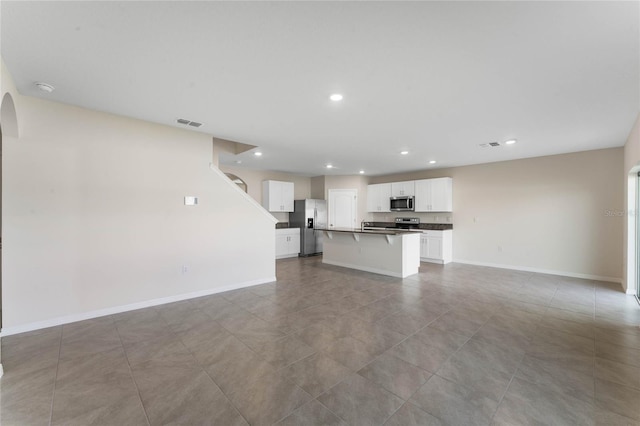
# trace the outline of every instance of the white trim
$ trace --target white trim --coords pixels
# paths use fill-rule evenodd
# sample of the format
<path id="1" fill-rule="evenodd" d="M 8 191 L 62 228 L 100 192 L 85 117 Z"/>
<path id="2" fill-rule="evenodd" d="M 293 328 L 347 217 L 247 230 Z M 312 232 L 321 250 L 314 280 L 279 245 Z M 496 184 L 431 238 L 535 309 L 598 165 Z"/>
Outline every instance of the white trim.
<path id="1" fill-rule="evenodd" d="M 293 253 L 280 255 L 276 256 L 276 258 L 277 260 L 281 259 L 285 259 L 290 258 L 299 257 L 299 252 L 297 253 Z"/>
<path id="2" fill-rule="evenodd" d="M 443 259 L 427 258 L 421 257 L 420 260 L 422 262 L 440 264 L 445 264 L 444 260 Z M 449 263 L 448 261 L 447 263 Z"/>
<path id="3" fill-rule="evenodd" d="M 277 223 L 279 221 L 259 203 L 245 192 L 239 188 L 237 184 L 233 183 L 214 163 L 210 163 L 210 169 L 220 176 L 226 182 L 231 186 L 240 194 L 244 197 L 243 198 L 255 207 L 259 209 L 263 214 L 271 219 L 273 223 Z"/>
<path id="4" fill-rule="evenodd" d="M 635 294 L 638 283 L 637 271 L 638 243 L 637 238 L 638 234 L 637 225 L 637 219 L 635 210 L 638 203 L 637 197 L 638 191 L 638 172 L 640 172 L 640 166 L 636 165 L 629 172 L 627 179 L 626 210 L 627 223 L 625 239 L 626 239 L 626 263 L 624 266 L 626 274 L 626 279 L 622 284 L 627 294 Z"/>
<path id="5" fill-rule="evenodd" d="M 602 281 L 611 282 L 622 284 L 622 278 L 602 276 L 597 275 L 577 273 L 544 269 L 527 267 L 509 265 L 497 264 L 482 262 L 454 259 L 454 262 L 457 263 L 506 269 L 530 272 L 561 276 Z"/>
<path id="6" fill-rule="evenodd" d="M 175 302 L 219 293 L 232 290 L 268 283 L 276 281 L 276 277 L 270 277 L 268 278 L 258 279 L 200 291 L 154 299 L 130 304 L 102 309 L 50 319 L 2 329 L 0 333 L 0 338 L 20 333 L 61 325 L 94 318 L 135 310 Z"/>
<path id="7" fill-rule="evenodd" d="M 635 296 L 636 294 L 636 293 L 635 289 L 631 289 L 627 288 L 625 292 L 627 295 L 631 295 Z M 623 289 L 624 291 L 624 286 Z"/>
<path id="8" fill-rule="evenodd" d="M 4 376 L 3 375 L 3 368 L 1 363 L 0 365 L 0 377 Z"/>
<path id="9" fill-rule="evenodd" d="M 360 270 L 379 274 L 389 276 L 400 278 L 405 278 L 411 275 L 416 275 L 419 271 L 417 267 L 414 272 L 410 273 L 403 277 L 401 273 L 394 272 L 387 270 L 373 268 L 356 264 L 352 264 L 341 262 L 332 261 L 323 259 L 323 263 L 332 265 L 337 266 Z"/>

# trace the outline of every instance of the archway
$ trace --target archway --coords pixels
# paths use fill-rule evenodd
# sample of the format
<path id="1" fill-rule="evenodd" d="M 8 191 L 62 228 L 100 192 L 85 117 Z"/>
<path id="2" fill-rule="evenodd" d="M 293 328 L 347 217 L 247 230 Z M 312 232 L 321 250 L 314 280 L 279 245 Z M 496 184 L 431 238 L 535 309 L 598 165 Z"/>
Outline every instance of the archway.
<path id="1" fill-rule="evenodd" d="M 248 187 L 245 181 L 242 180 L 242 179 L 235 175 L 230 173 L 225 173 L 225 174 L 230 180 L 241 188 L 245 193 L 248 192 Z"/>
<path id="2" fill-rule="evenodd" d="M 19 131 L 16 111 L 13 99 L 10 93 L 5 93 L 0 106 L 0 125 L 4 137 L 12 137 L 19 138 Z"/>
<path id="3" fill-rule="evenodd" d="M 2 180 L 3 164 L 3 138 L 10 137 L 19 138 L 19 130 L 15 105 L 11 94 L 5 92 L 0 105 L 0 331 L 2 330 L 3 320 L 3 302 L 2 273 L 3 269 L 2 246 L 3 241 L 2 222 L 2 196 L 3 184 Z M 1 337 L 0 340 L 0 377 L 3 373 L 1 351 Z"/>

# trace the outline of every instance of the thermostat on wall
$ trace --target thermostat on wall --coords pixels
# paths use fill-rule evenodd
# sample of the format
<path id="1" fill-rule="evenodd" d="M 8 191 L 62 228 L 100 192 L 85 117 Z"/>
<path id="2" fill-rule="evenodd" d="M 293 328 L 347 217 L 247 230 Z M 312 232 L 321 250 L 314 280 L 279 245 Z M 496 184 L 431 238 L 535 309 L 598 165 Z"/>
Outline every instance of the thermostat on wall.
<path id="1" fill-rule="evenodd" d="M 188 206 L 194 206 L 198 204 L 198 198 L 194 196 L 185 196 L 184 199 L 184 204 Z"/>

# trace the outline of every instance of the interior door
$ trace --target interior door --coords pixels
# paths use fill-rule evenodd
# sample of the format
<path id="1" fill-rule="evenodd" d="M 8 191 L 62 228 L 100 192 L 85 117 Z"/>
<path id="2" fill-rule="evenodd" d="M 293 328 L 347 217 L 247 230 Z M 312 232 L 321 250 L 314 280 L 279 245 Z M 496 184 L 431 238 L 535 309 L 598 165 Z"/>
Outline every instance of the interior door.
<path id="1" fill-rule="evenodd" d="M 329 212 L 329 228 L 343 228 L 350 229 L 357 228 L 356 224 L 357 218 L 357 189 L 330 189 L 328 206 Z"/>

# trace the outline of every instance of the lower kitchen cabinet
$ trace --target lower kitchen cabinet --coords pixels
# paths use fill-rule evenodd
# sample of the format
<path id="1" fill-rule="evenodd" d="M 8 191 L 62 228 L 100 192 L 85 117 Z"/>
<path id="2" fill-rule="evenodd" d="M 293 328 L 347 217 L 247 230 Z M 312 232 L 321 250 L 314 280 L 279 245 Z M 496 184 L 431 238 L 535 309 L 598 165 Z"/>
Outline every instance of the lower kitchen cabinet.
<path id="1" fill-rule="evenodd" d="M 276 259 L 299 256 L 300 248 L 300 228 L 285 228 L 281 229 L 276 229 Z"/>
<path id="2" fill-rule="evenodd" d="M 420 243 L 420 253 L 421 261 L 434 263 L 445 264 L 452 262 L 452 230 L 436 231 L 429 231 L 423 231 Z"/>

